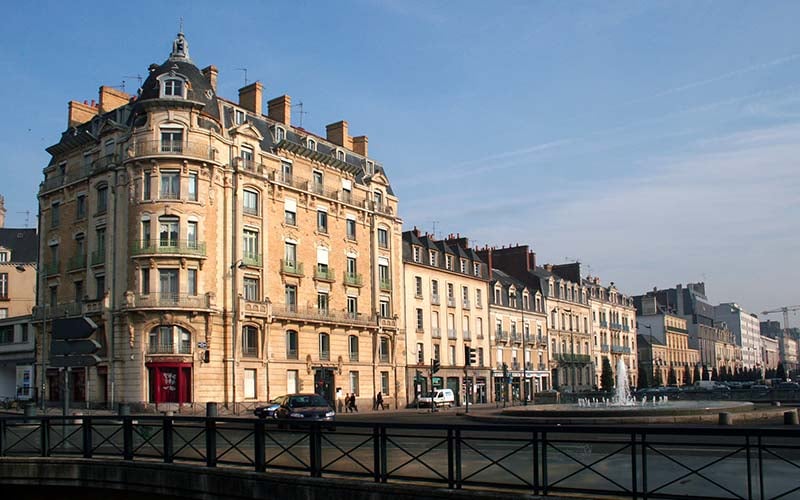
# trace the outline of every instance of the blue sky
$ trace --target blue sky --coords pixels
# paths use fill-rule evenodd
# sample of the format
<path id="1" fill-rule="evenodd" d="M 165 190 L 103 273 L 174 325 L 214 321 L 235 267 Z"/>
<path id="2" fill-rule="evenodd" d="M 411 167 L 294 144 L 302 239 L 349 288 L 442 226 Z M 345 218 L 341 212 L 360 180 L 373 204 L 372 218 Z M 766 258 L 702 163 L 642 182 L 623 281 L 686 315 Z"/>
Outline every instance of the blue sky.
<path id="1" fill-rule="evenodd" d="M 193 59 L 201 67 L 214 63 L 220 70 L 218 94 L 234 100 L 245 79 L 261 81 L 269 98 L 285 93 L 304 105 L 303 127 L 323 135 L 325 125 L 346 118 L 352 135 L 369 135 L 371 155 L 384 164 L 401 200 L 401 214 L 408 228 L 466 235 L 479 245 L 531 244 L 540 263 L 579 259 L 590 272 L 630 293 L 704 280 L 712 302 L 735 301 L 752 311 L 800 303 L 795 283 L 800 280 L 800 39 L 797 35 L 798 2 L 687 1 L 683 2 L 452 2 L 381 0 L 355 0 L 348 2 L 139 2 L 116 5 L 84 2 L 23 2 L 6 12 L 0 39 L 0 60 L 5 68 L 0 94 L 6 112 L 0 132 L 8 226 L 24 226 L 27 209 L 35 226 L 36 193 L 49 157 L 43 148 L 55 143 L 66 126 L 68 100 L 96 99 L 99 85 L 121 86 L 134 93 L 149 64 L 165 60 L 182 16 Z"/>

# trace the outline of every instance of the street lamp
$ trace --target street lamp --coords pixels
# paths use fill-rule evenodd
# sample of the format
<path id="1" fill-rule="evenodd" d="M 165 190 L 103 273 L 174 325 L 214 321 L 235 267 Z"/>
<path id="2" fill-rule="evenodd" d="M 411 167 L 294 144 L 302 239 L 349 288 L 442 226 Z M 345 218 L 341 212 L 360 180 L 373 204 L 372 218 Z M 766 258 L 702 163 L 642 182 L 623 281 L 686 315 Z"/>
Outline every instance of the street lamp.
<path id="1" fill-rule="evenodd" d="M 247 266 L 243 259 L 239 259 L 231 265 L 232 283 L 231 310 L 233 316 L 232 320 L 231 345 L 231 356 L 232 361 L 231 366 L 231 389 L 232 411 L 236 415 L 236 368 L 237 338 L 239 307 L 239 303 L 237 289 L 238 282 L 237 277 L 237 270 L 246 268 Z"/>
<path id="2" fill-rule="evenodd" d="M 649 330 L 649 351 L 648 362 L 651 368 L 650 373 L 651 377 L 654 377 L 654 360 L 653 343 L 653 339 L 652 326 L 645 324 L 640 324 L 638 328 L 645 328 Z M 654 380 L 648 381 L 653 382 Z"/>

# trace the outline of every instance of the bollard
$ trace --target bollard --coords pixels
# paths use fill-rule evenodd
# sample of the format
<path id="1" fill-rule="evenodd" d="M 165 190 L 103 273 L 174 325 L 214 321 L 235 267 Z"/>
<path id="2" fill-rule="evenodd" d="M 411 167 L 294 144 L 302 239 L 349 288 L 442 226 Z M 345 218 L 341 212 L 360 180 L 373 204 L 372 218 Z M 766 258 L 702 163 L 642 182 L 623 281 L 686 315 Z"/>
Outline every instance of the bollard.
<path id="1" fill-rule="evenodd" d="M 785 411 L 783 415 L 784 417 L 784 425 L 798 425 L 799 423 L 797 410 L 793 410 L 789 411 Z"/>
<path id="2" fill-rule="evenodd" d="M 218 407 L 216 402 L 207 402 L 206 405 L 206 416 L 209 417 L 217 417 L 218 415 Z"/>
<path id="3" fill-rule="evenodd" d="M 35 417 L 37 413 L 36 407 L 34 403 L 25 403 L 23 407 L 24 415 L 26 417 Z M 34 423 L 34 420 L 27 420 L 24 422 L 29 424 Z"/>
<path id="4" fill-rule="evenodd" d="M 131 414 L 131 408 L 129 404 L 119 404 L 118 409 L 119 416 L 130 416 Z"/>
<path id="5" fill-rule="evenodd" d="M 721 425 L 726 425 L 724 426 L 732 425 L 732 417 L 731 413 L 727 412 L 722 412 L 720 413 L 719 414 L 719 419 L 718 424 Z"/>

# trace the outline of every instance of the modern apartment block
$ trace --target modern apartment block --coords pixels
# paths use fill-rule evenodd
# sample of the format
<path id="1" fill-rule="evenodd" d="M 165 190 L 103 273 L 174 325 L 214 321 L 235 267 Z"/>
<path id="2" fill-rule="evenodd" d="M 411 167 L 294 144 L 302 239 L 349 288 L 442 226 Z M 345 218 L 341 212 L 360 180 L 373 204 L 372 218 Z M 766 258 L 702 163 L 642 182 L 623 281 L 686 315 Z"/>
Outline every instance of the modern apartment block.
<path id="1" fill-rule="evenodd" d="M 317 392 L 332 400 L 339 389 L 370 401 L 379 390 L 391 405 L 405 401 L 405 341 L 402 323 L 402 245 L 398 203 L 382 166 L 369 156 L 367 136 L 351 137 L 345 120 L 327 126 L 325 138 L 291 125 L 291 97 L 284 95 L 265 102 L 260 81 L 241 88 L 236 102 L 217 96 L 217 67 L 198 68 L 190 57 L 187 39 L 179 32 L 166 62 L 152 65 L 137 97 L 101 86 L 98 103 L 69 103 L 69 127 L 48 151 L 52 156 L 39 192 L 41 264 L 37 318 L 47 324 L 54 316 L 86 314 L 100 326 L 95 337 L 103 346 L 99 365 L 73 371 L 76 384 L 86 388 L 91 401 L 151 404 L 220 402 L 235 408 L 291 392 Z M 48 370 L 48 385 L 57 387 L 54 370 Z"/>
<path id="2" fill-rule="evenodd" d="M 724 323 L 733 334 L 736 344 L 741 347 L 742 363 L 745 368 L 761 368 L 762 363 L 761 356 L 762 349 L 760 343 L 761 336 L 759 319 L 755 314 L 747 312 L 739 305 L 735 303 L 723 303 L 714 307 L 715 320 L 719 323 Z"/>
<path id="3" fill-rule="evenodd" d="M 412 402 L 417 394 L 426 392 L 431 388 L 449 388 L 453 390 L 457 404 L 463 404 L 465 395 L 470 393 L 470 402 L 484 403 L 491 401 L 491 362 L 489 338 L 488 266 L 469 246 L 466 238 L 452 235 L 442 241 L 416 230 L 403 232 L 403 253 L 405 294 L 406 358 L 407 370 L 406 374 L 408 401 Z M 467 367 L 467 348 L 474 349 L 476 353 L 476 364 Z M 437 360 L 441 367 L 438 372 L 430 376 L 432 361 Z"/>
<path id="4" fill-rule="evenodd" d="M 593 384 L 599 387 L 602 373 L 602 358 L 608 358 L 615 376 L 619 358 L 623 360 L 627 368 L 630 387 L 638 386 L 637 375 L 637 357 L 636 312 L 631 298 L 621 293 L 612 281 L 608 286 L 602 285 L 599 277 L 590 277 L 583 280 L 584 284 L 588 290 L 592 313 L 592 319 L 593 351 L 595 371 Z"/>

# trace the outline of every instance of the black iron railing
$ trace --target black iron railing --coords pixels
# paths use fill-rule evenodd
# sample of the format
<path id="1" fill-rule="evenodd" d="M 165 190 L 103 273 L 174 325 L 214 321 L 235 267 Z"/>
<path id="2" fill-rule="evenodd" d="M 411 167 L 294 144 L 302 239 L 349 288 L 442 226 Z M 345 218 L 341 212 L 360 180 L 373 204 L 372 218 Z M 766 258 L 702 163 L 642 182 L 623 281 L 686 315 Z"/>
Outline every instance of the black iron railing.
<path id="1" fill-rule="evenodd" d="M 292 472 L 318 477 L 362 478 L 380 483 L 422 484 L 452 489 L 501 490 L 540 495 L 610 496 L 616 498 L 759 499 L 796 499 L 800 493 L 800 435 L 795 428 L 712 427 L 594 426 L 409 424 L 338 421 L 334 430 L 315 424 L 297 424 L 283 429 L 280 421 L 250 419 L 139 415 L 135 416 L 0 417 L 0 457 L 42 457 L 71 456 L 102 460 L 105 466 L 110 460 L 174 462 L 209 467 L 245 467 L 260 472 Z"/>

